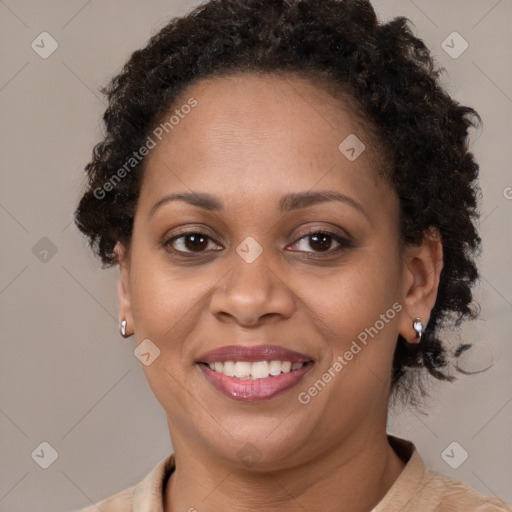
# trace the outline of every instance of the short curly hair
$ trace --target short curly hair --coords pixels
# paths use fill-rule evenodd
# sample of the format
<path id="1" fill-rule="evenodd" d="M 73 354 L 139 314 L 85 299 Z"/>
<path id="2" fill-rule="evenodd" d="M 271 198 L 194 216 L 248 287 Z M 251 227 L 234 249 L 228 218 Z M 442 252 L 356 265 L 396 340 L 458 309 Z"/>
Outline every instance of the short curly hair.
<path id="1" fill-rule="evenodd" d="M 102 91 L 110 101 L 103 117 L 106 129 L 105 138 L 94 147 L 92 160 L 86 167 L 88 186 L 75 212 L 75 224 L 88 237 L 91 248 L 102 259 L 104 269 L 116 263 L 114 247 L 118 240 L 129 249 L 135 211 L 145 159 L 141 159 L 127 176 L 112 185 L 112 178 L 142 145 L 185 89 L 197 80 L 236 73 L 294 73 L 317 84 L 320 76 L 334 88 L 350 96 L 356 112 L 370 132 L 374 133 L 392 164 L 387 177 L 399 197 L 401 243 L 419 244 L 433 227 L 441 237 L 444 263 L 435 305 L 420 344 L 410 345 L 399 335 L 394 355 L 391 383 L 395 398 L 416 403 L 418 396 L 428 396 L 416 369 L 426 370 L 437 379 L 451 381 L 455 378 L 448 372 L 451 356 L 457 357 L 471 345 L 462 343 L 451 353 L 439 337 L 441 328 L 458 327 L 463 319 L 477 317 L 478 307 L 473 300 L 471 288 L 479 277 L 475 262 L 482 243 L 474 225 L 478 218 L 478 165 L 468 147 L 469 129 L 479 125 L 480 118 L 476 111 L 453 100 L 439 83 L 443 69 L 437 66 L 423 42 L 412 34 L 408 19 L 399 16 L 386 23 L 379 22 L 372 6 L 368 0 L 211 0 L 198 6 L 185 16 L 174 18 L 148 41 L 145 47 L 133 53 L 120 73 Z"/>

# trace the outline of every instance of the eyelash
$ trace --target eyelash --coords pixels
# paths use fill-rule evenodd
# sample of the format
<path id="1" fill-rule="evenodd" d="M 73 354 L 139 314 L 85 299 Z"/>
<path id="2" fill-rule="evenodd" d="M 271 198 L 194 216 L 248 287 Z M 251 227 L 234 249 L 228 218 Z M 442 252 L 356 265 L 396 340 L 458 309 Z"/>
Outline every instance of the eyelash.
<path id="1" fill-rule="evenodd" d="M 311 237 L 314 235 L 325 235 L 331 238 L 339 244 L 338 248 L 328 250 L 323 252 L 315 251 L 298 251 L 301 252 L 305 252 L 308 254 L 315 254 L 324 257 L 321 255 L 331 256 L 349 248 L 353 247 L 353 243 L 349 240 L 333 232 L 317 228 L 305 233 L 292 244 L 293 245 L 306 238 Z M 193 230 L 189 230 L 181 233 L 169 239 L 163 243 L 164 248 L 169 251 L 168 247 L 172 247 L 172 243 L 175 241 L 190 235 L 198 235 L 206 238 L 212 241 L 213 239 L 201 231 Z M 191 251 L 182 251 L 171 248 L 170 250 L 179 256 L 187 257 L 191 257 L 204 255 L 208 251 L 200 251 L 196 253 Z"/>

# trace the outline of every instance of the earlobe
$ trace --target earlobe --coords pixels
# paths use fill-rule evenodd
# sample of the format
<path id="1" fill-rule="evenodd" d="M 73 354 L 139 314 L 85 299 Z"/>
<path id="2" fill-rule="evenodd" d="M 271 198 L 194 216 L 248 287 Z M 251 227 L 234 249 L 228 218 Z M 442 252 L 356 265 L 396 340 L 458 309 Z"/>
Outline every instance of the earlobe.
<path id="1" fill-rule="evenodd" d="M 403 266 L 403 276 L 402 303 L 404 307 L 401 313 L 399 331 L 402 337 L 410 343 L 419 343 L 421 335 L 429 320 L 431 311 L 435 304 L 439 285 L 440 277 L 443 266 L 443 254 L 441 238 L 437 230 L 432 227 L 425 235 L 422 243 L 418 246 L 409 246 L 404 249 Z"/>
<path id="2" fill-rule="evenodd" d="M 127 257 L 124 246 L 118 241 L 114 249 L 120 272 L 118 284 L 118 296 L 119 318 L 120 316 L 119 326 L 120 334 L 126 338 L 130 337 L 133 333 L 134 329 L 131 308 L 130 296 L 129 275 L 130 270 L 129 265 L 129 260 Z"/>

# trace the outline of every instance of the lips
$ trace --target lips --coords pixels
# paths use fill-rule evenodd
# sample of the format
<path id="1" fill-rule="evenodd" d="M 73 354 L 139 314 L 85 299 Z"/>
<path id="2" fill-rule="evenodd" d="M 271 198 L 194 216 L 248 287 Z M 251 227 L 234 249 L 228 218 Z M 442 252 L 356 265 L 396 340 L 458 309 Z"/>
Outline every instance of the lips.
<path id="1" fill-rule="evenodd" d="M 314 362 L 311 356 L 273 345 L 248 346 L 244 345 L 231 345 L 209 351 L 198 358 L 196 363 L 207 381 L 216 389 L 229 398 L 236 400 L 250 402 L 265 400 L 272 398 L 296 386 L 306 373 L 311 370 Z M 260 378 L 254 378 L 257 373 Z"/>

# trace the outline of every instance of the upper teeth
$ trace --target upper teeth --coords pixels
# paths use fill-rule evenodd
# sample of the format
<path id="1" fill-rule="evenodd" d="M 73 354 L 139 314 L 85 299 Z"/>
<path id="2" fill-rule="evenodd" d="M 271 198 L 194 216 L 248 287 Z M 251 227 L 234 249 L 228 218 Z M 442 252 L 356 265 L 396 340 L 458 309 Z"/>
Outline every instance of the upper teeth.
<path id="1" fill-rule="evenodd" d="M 282 373 L 288 373 L 299 369 L 303 367 L 305 363 L 286 361 L 276 361 L 266 361 L 252 362 L 238 361 L 236 362 L 232 361 L 209 363 L 208 366 L 212 370 L 230 377 L 259 379 L 269 377 L 269 375 L 276 376 Z"/>

